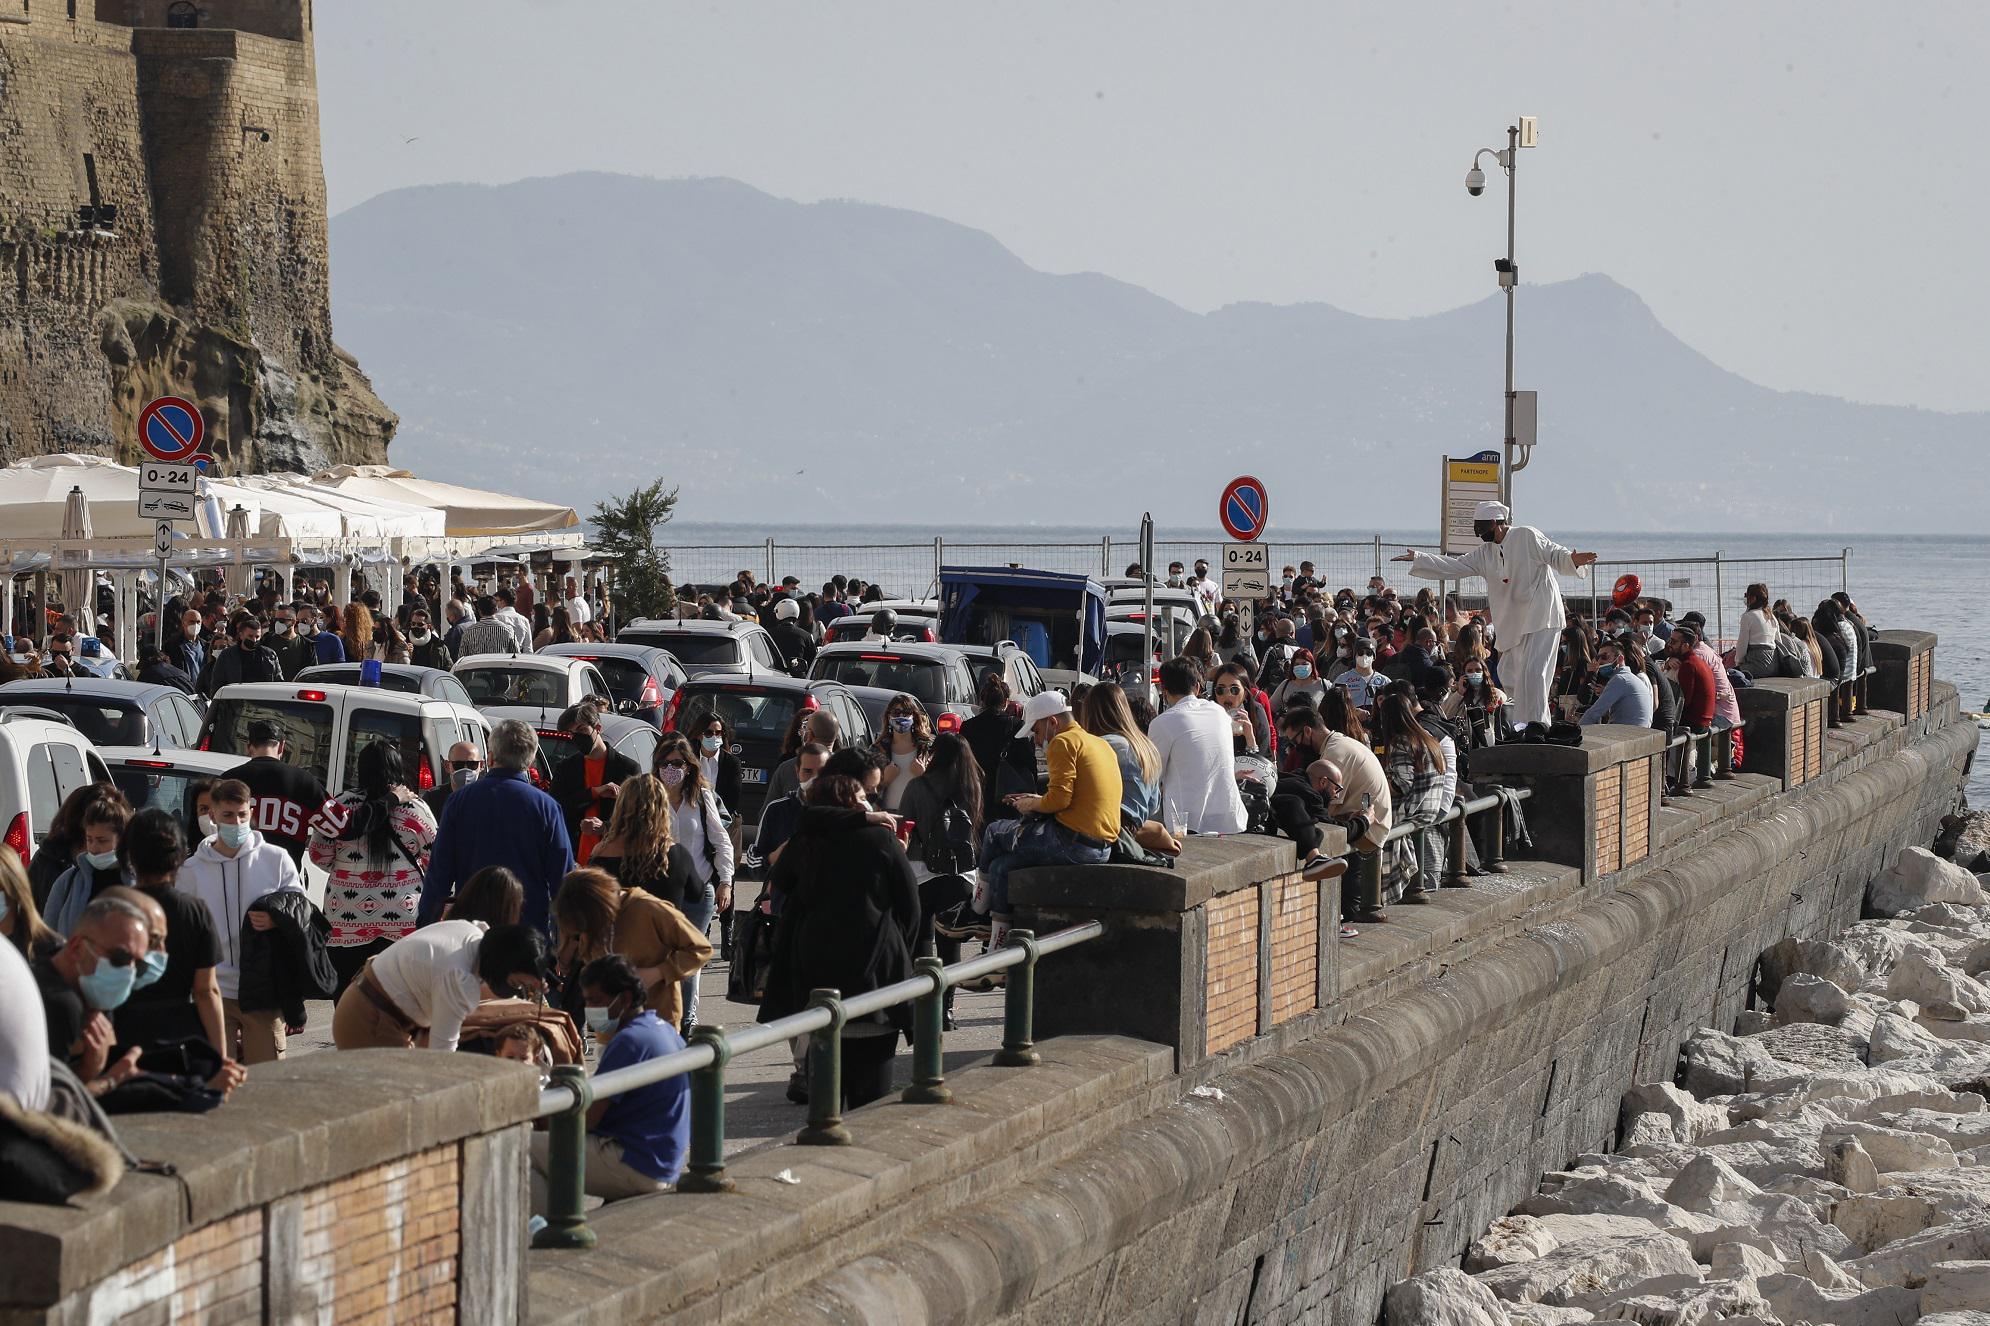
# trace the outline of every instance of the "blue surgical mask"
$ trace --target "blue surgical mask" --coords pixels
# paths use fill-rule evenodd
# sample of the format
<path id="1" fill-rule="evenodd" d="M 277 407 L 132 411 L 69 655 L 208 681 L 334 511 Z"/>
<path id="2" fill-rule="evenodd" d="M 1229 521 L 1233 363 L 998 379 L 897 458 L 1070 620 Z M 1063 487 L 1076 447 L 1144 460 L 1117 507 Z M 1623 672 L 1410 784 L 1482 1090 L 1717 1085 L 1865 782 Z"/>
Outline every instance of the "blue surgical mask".
<path id="1" fill-rule="evenodd" d="M 114 1010 L 124 1003 L 133 990 L 139 964 L 133 963 L 121 967 L 115 966 L 100 954 L 95 970 L 80 977 L 79 984 L 82 995 L 91 1008 L 103 1012 Z"/>
<path id="2" fill-rule="evenodd" d="M 722 737 L 708 736 L 701 740 L 701 747 L 706 754 L 716 754 L 721 750 L 723 743 Z"/>
<path id="3" fill-rule="evenodd" d="M 133 991 L 145 988 L 155 983 L 163 977 L 167 966 L 168 956 L 164 951 L 153 950 L 148 952 L 137 964 L 139 970 L 133 984 Z"/>
<path id="4" fill-rule="evenodd" d="M 1619 672 L 1619 665 L 1604 665 L 1596 668 L 1594 674 L 1599 681 L 1607 681 Z"/>
<path id="5" fill-rule="evenodd" d="M 85 852 L 80 855 L 82 859 L 91 869 L 99 871 L 108 870 L 116 866 L 118 857 L 116 850 L 104 852 Z"/>
<path id="6" fill-rule="evenodd" d="M 912 731 L 914 724 L 913 718 L 909 715 L 898 715 L 890 718 L 889 723 L 893 731 L 903 733 Z"/>
<path id="7" fill-rule="evenodd" d="M 1295 678 L 1300 680 L 1304 680 L 1310 677 L 1312 673 L 1312 668 L 1310 664 L 1301 663 L 1294 666 L 1292 671 Z"/>
<path id="8" fill-rule="evenodd" d="M 609 1007 L 588 1006 L 585 1011 L 585 1019 L 588 1030 L 597 1037 L 602 1037 L 615 1029 L 617 1020 Z"/>
<path id="9" fill-rule="evenodd" d="M 215 834 L 220 842 L 231 849 L 239 849 L 249 841 L 251 830 L 247 824 L 216 824 Z"/>

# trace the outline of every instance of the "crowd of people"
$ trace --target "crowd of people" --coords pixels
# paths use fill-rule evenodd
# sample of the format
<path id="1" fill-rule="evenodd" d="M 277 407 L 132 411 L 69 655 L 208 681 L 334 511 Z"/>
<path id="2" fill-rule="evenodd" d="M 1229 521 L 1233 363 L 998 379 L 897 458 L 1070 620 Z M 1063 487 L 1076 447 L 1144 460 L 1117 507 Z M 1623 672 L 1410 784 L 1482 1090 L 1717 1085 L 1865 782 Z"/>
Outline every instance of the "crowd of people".
<path id="1" fill-rule="evenodd" d="M 547 1067 L 582 1060 L 591 1036 L 603 1071 L 673 1054 L 700 1025 L 699 976 L 716 958 L 764 1022 L 800 1010 L 821 987 L 853 994 L 905 979 L 922 953 L 957 959 L 964 943 L 1005 944 L 1017 870 L 1130 862 L 1166 868 L 1198 837 L 1259 833 L 1289 837 L 1304 875 L 1381 881 L 1347 889 L 1341 933 L 1350 938 L 1475 868 L 1446 860 L 1446 834 L 1393 832 L 1435 825 L 1472 794 L 1472 754 L 1505 741 L 1565 739 L 1588 723 L 1741 736 L 1736 688 L 1768 674 L 1852 679 L 1871 666 L 1871 630 L 1849 597 L 1835 594 L 1806 618 L 1750 584 L 1738 636 L 1723 653 L 1699 615 L 1623 591 L 1599 621 L 1562 609 L 1544 632 L 1535 605 L 1479 610 L 1428 588 L 1406 598 L 1381 580 L 1335 589 L 1304 563 L 1288 567 L 1262 603 L 1224 601 L 1202 567 L 1169 571 L 1207 610 L 1180 655 L 1158 660 L 1156 687 L 1109 679 L 1015 698 L 998 672 L 983 678 L 975 714 L 944 732 L 911 694 L 891 699 L 874 744 L 848 745 L 827 709 L 797 713 L 756 825 L 736 841 L 731 825 L 742 778 L 722 714 L 684 714 L 643 768 L 606 747 L 600 707 L 576 704 L 558 719 L 577 751 L 541 786 L 536 729 L 512 719 L 448 751 L 449 781 L 417 795 L 396 743 L 364 746 L 350 786 L 334 796 L 287 756 L 278 727 L 250 722 L 243 765 L 198 788 L 193 822 L 129 805 L 111 784 L 93 784 L 70 796 L 31 863 L 0 851 L 0 1095 L 0 1138 L 35 1111 L 95 1126 L 125 1110 L 220 1108 L 257 1067 L 284 1058 L 314 999 L 332 1000 L 331 1037 L 339 1052 L 388 1047 L 483 1052 Z M 522 602 L 527 584 L 481 591 L 410 576 L 399 613 L 386 614 L 368 589 L 334 606 L 318 586 L 287 600 L 270 586 L 244 604 L 207 590 L 165 605 L 177 638 L 148 654 L 143 675 L 198 692 L 352 656 L 429 664 L 600 634 L 602 609 L 569 580 L 563 602 Z M 609 1201 L 669 1186 L 684 1163 L 688 1118 L 682 1077 L 598 1102 L 588 1113 L 587 1191 Z M 797 659 L 820 643 L 826 624 L 879 600 L 876 586 L 839 577 L 815 593 L 742 575 L 715 597 L 686 590 L 682 611 L 764 619 Z M 857 1106 L 888 1092 L 909 1008 L 849 1020 L 843 1031 L 842 1105 Z M 1500 519 L 1483 555 L 1564 574 L 1583 557 Z M 90 634 L 65 617 L 16 669 L 46 671 Z M 30 1188 L 62 1196 L 83 1182 L 44 1155 Z M 788 1096 L 808 1101 L 807 1047 L 797 1042 Z M 532 1150 L 535 1201 L 544 1207 L 548 1158 L 541 1136 Z M 1460 561 L 1412 554 L 1419 574 L 1465 570 Z M 306 894 L 305 863 L 327 875 L 322 909 Z M 1683 749 L 1672 778 L 1704 778 Z"/>

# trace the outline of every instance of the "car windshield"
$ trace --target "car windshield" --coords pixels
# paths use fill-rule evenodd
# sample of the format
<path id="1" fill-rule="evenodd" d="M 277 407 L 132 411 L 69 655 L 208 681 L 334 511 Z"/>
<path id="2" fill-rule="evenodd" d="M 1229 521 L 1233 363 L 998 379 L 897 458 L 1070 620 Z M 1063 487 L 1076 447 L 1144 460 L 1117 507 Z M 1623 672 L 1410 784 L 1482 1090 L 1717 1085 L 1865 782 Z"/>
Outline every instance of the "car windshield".
<path id="1" fill-rule="evenodd" d="M 149 726 L 142 710 L 100 697 L 55 692 L 7 696 L 7 705 L 30 705 L 55 711 L 63 715 L 84 736 L 95 745 L 145 745 L 150 743 Z"/>
<path id="2" fill-rule="evenodd" d="M 224 753 L 246 755 L 246 728 L 255 719 L 268 719 L 278 725 L 285 743 L 284 762 L 307 769 L 329 785 L 334 719 L 333 708 L 325 702 L 297 700 L 256 700 L 227 697 L 214 699 L 208 714 L 205 748 Z"/>
<path id="3" fill-rule="evenodd" d="M 812 675 L 818 679 L 834 680 L 850 686 L 870 687 L 908 693 L 927 705 L 947 701 L 946 665 L 934 660 L 911 658 L 885 651 L 862 652 L 818 656 Z"/>
<path id="4" fill-rule="evenodd" d="M 626 634 L 620 638 L 626 642 L 652 645 L 669 651 L 686 667 L 737 664 L 740 660 L 739 642 L 730 635 L 683 633 L 654 633 L 637 638 Z"/>
<path id="5" fill-rule="evenodd" d="M 361 685 L 361 668 L 355 667 L 315 669 L 299 675 L 298 680 L 326 684 Z M 414 675 L 383 670 L 379 683 L 380 689 L 412 694 L 420 694 L 421 686 L 420 678 Z"/>
<path id="6" fill-rule="evenodd" d="M 589 659 L 601 670 L 613 696 L 618 700 L 641 700 L 645 682 L 650 676 L 649 670 L 642 663 L 631 659 L 608 656 L 600 656 Z"/>
<path id="7" fill-rule="evenodd" d="M 800 703 L 800 695 L 793 692 L 762 692 L 743 689 L 722 689 L 686 694 L 682 712 L 686 716 L 678 731 L 696 731 L 703 720 L 697 717 L 715 711 L 722 716 L 738 741 L 781 743 Z"/>
<path id="8" fill-rule="evenodd" d="M 113 764 L 109 767 L 113 782 L 134 811 L 155 807 L 165 810 L 174 816 L 191 841 L 197 840 L 192 792 L 196 783 L 208 780 L 213 776 L 175 769 Z"/>
<path id="9" fill-rule="evenodd" d="M 563 709 L 567 706 L 568 685 L 566 674 L 539 669 L 511 668 L 500 665 L 467 669 L 457 674 L 475 706 L 536 706 Z"/>

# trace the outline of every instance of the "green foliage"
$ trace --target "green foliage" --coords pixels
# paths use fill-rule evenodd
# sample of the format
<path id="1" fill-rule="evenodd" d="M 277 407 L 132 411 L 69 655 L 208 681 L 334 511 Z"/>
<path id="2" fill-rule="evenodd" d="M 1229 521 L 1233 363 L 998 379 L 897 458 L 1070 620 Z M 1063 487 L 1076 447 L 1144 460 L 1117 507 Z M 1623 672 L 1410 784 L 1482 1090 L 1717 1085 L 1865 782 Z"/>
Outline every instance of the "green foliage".
<path id="1" fill-rule="evenodd" d="M 596 545 L 614 559 L 613 595 L 618 621 L 625 622 L 640 617 L 666 616 L 676 610 L 676 601 L 663 558 L 655 546 L 655 529 L 672 518 L 679 490 L 665 490 L 661 479 L 628 495 L 595 504 Z"/>

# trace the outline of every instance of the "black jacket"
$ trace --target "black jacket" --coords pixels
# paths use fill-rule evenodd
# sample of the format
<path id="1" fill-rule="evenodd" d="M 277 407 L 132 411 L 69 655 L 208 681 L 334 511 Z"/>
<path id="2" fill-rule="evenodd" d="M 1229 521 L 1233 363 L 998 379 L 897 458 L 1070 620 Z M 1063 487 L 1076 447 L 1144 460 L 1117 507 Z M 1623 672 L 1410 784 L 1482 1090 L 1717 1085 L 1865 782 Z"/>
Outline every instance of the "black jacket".
<path id="1" fill-rule="evenodd" d="M 555 772 L 551 782 L 550 793 L 559 805 L 566 822 L 570 843 L 578 845 L 580 838 L 580 820 L 593 809 L 595 801 L 586 778 L 587 757 L 584 753 L 567 757 Z M 606 751 L 603 781 L 619 784 L 640 774 L 642 770 L 633 760 L 609 747 Z"/>
<path id="2" fill-rule="evenodd" d="M 960 734 L 970 747 L 981 770 L 984 793 L 983 821 L 997 817 L 1000 804 L 1000 770 L 1013 754 L 1020 727 L 1020 719 L 1005 708 L 993 711 L 983 710 L 961 723 Z M 1034 783 L 1033 762 L 1028 782 Z"/>
<path id="3" fill-rule="evenodd" d="M 283 670 L 274 651 L 259 644 L 250 649 L 234 644 L 213 655 L 201 684 L 204 693 L 211 696 L 225 685 L 243 682 L 273 682 L 284 680 Z"/>
<path id="4" fill-rule="evenodd" d="M 141 683 L 167 685 L 177 688 L 189 696 L 197 693 L 195 681 L 184 670 L 173 663 L 162 659 L 141 667 L 137 678 Z"/>
<path id="5" fill-rule="evenodd" d="M 274 929 L 258 931 L 245 918 L 240 939 L 238 1003 L 244 1011 L 279 1010 L 288 1026 L 301 1027 L 306 1019 L 306 1000 L 332 999 L 339 983 L 326 946 L 331 927 L 323 914 L 300 890 L 283 889 L 269 892 L 249 905 L 248 913 L 264 912 L 275 919 Z"/>
<path id="6" fill-rule="evenodd" d="M 776 620 L 768 630 L 790 674 L 797 677 L 805 677 L 816 656 L 817 644 L 794 620 Z"/>
<path id="7" fill-rule="evenodd" d="M 429 640 L 419 643 L 409 642 L 409 660 L 412 665 L 447 670 L 451 668 L 453 657 L 442 637 L 431 633 Z"/>
<path id="8" fill-rule="evenodd" d="M 758 1020 L 765 1022 L 805 1008 L 812 989 L 836 988 L 846 997 L 906 980 L 912 975 L 912 948 L 921 911 L 911 865 L 891 831 L 868 822 L 863 811 L 833 806 L 806 806 L 799 827 L 772 873 L 771 886 L 785 897 L 775 934 L 771 968 Z M 878 1017 L 901 1030 L 910 1030 L 910 1006 L 904 1004 Z"/>

